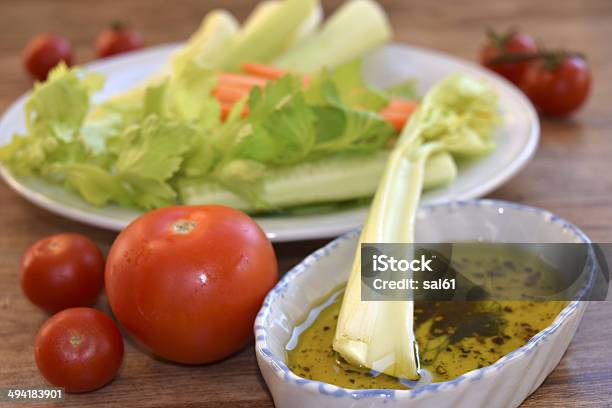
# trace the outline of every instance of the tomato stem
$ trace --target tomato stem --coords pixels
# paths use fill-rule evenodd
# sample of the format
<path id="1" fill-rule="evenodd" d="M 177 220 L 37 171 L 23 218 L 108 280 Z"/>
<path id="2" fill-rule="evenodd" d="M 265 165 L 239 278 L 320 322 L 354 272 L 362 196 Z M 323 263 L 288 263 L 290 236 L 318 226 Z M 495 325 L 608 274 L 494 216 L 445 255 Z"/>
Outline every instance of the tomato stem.
<path id="1" fill-rule="evenodd" d="M 537 59 L 543 57 L 543 54 L 539 52 L 522 52 L 524 53 L 499 54 L 488 62 L 492 64 L 507 63 L 518 62 L 523 62 Z"/>
<path id="2" fill-rule="evenodd" d="M 508 29 L 505 33 L 500 33 L 496 31 L 491 26 L 486 29 L 487 36 L 499 51 L 505 51 L 506 44 L 509 38 L 516 34 L 518 32 L 513 28 Z"/>
<path id="3" fill-rule="evenodd" d="M 117 19 L 118 20 L 113 20 L 110 24 L 110 28 L 114 31 L 121 31 L 125 30 L 126 26 L 125 22 L 122 21 Z"/>
<path id="4" fill-rule="evenodd" d="M 542 58 L 543 58 L 545 68 L 551 71 L 557 69 L 560 64 L 567 58 L 578 58 L 586 60 L 586 56 L 584 54 L 576 52 L 571 52 L 563 50 L 558 50 L 556 51 L 549 51 L 543 52 Z"/>
<path id="5" fill-rule="evenodd" d="M 46 247 L 50 252 L 54 252 L 60 248 L 62 247 L 62 243 L 58 240 L 57 239 L 53 239 L 49 241 Z"/>
<path id="6" fill-rule="evenodd" d="M 76 348 L 77 347 L 81 344 L 83 340 L 81 335 L 79 334 L 75 334 L 71 337 L 70 341 L 71 345 Z"/>
<path id="7" fill-rule="evenodd" d="M 197 226 L 197 222 L 196 222 L 192 220 L 186 220 L 182 219 L 177 221 L 172 225 L 172 231 L 177 234 L 184 235 L 188 234 Z"/>
<path id="8" fill-rule="evenodd" d="M 494 64 L 524 62 L 540 59 L 544 62 L 544 67 L 549 70 L 554 70 L 567 58 L 575 57 L 586 60 L 584 54 L 562 50 L 549 51 L 541 48 L 539 51 L 535 52 L 523 53 L 501 54 L 492 59 L 489 63 Z"/>

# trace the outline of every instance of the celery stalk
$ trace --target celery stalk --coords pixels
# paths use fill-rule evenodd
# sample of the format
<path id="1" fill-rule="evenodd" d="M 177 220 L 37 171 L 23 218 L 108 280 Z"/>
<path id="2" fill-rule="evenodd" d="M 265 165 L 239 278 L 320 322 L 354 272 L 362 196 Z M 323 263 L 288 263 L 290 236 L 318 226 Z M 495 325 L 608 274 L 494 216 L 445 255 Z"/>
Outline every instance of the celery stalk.
<path id="1" fill-rule="evenodd" d="M 269 11 L 264 11 L 261 17 L 256 18 L 255 23 L 249 24 L 248 29 L 240 32 L 231 46 L 219 57 L 218 65 L 226 69 L 237 69 L 240 63 L 246 61 L 267 62 L 276 57 L 283 52 L 307 19 L 312 15 L 313 11 L 319 4 L 318 0 L 285 0 Z"/>
<path id="2" fill-rule="evenodd" d="M 425 169 L 428 158 L 434 153 L 446 150 L 459 150 L 465 153 L 480 154 L 489 150 L 492 143 L 491 136 L 498 119 L 496 93 L 489 85 L 460 75 L 455 75 L 441 81 L 427 93 L 420 108 L 406 126 L 389 158 L 360 237 L 359 243 L 414 243 L 414 221 L 424 181 Z M 361 300 L 361 285 L 360 245 L 358 245 L 343 300 L 333 346 L 336 351 L 351 364 L 367 367 L 396 377 L 412 379 L 418 378 L 418 357 L 415 352 L 415 339 L 413 329 L 413 302 L 366 302 Z"/>
<path id="3" fill-rule="evenodd" d="M 262 200 L 275 208 L 284 208 L 302 205 L 350 200 L 373 196 L 379 183 L 389 155 L 388 151 L 384 150 L 366 155 L 348 155 L 331 157 L 270 170 L 262 182 L 261 191 Z M 218 204 L 230 206 L 248 212 L 258 211 L 253 204 L 237 194 L 213 181 L 203 182 L 198 179 L 192 182 L 183 180 L 178 186 L 181 202 L 189 205 Z M 426 163 L 423 190 L 441 187 L 456 178 L 457 168 L 452 158 L 448 153 L 442 152 L 431 157 Z"/>
<path id="4" fill-rule="evenodd" d="M 243 35 L 248 35 L 267 19 L 273 11 L 277 9 L 280 4 L 280 0 L 266 0 L 258 3 L 243 23 L 242 32 Z"/>
<path id="5" fill-rule="evenodd" d="M 192 34 L 186 44 L 173 54 L 171 61 L 173 70 L 179 70 L 188 60 L 194 60 L 213 67 L 216 66 L 215 62 L 222 53 L 232 44 L 239 32 L 239 25 L 236 19 L 228 12 L 224 10 L 211 10 L 204 18 L 198 30 Z"/>
<path id="6" fill-rule="evenodd" d="M 316 72 L 323 68 L 332 68 L 361 56 L 370 50 L 388 41 L 391 36 L 391 29 L 386 15 L 381 7 L 373 0 L 350 0 L 343 4 L 324 24 L 320 31 L 305 40 L 276 59 L 273 64 L 290 71 L 306 74 Z"/>
<path id="7" fill-rule="evenodd" d="M 126 91 L 114 96 L 102 104 L 95 106 L 88 115 L 88 119 L 95 119 L 109 113 L 107 107 L 114 105 L 128 106 L 135 110 L 140 109 L 146 88 L 161 83 L 178 72 L 190 61 L 195 61 L 214 67 L 217 56 L 230 45 L 240 29 L 236 19 L 228 11 L 217 9 L 209 12 L 203 19 L 198 29 L 190 37 L 186 44 L 171 55 L 170 62 L 158 72 L 147 78 L 137 85 Z"/>
<path id="8" fill-rule="evenodd" d="M 425 191 L 437 188 L 448 184 L 454 180 L 457 176 L 458 172 L 457 166 L 452 156 L 447 151 L 441 151 L 430 156 L 425 165 L 425 175 L 423 189 Z"/>
<path id="9" fill-rule="evenodd" d="M 322 7 L 318 3 L 310 14 L 287 40 L 287 45 L 285 49 L 289 49 L 310 36 L 318 27 L 323 17 Z M 248 35 L 258 28 L 261 24 L 265 24 L 266 19 L 282 4 L 280 0 L 267 0 L 259 3 L 246 20 L 243 27 L 243 31 L 244 35 Z"/>

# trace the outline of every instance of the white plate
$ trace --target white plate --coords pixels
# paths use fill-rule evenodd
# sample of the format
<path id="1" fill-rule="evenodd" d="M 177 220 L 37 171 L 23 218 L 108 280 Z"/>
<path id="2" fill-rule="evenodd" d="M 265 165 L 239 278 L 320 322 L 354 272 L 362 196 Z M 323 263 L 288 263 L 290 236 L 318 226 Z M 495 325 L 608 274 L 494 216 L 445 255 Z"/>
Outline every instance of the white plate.
<path id="1" fill-rule="evenodd" d="M 367 80 L 376 85 L 383 86 L 414 77 L 418 83 L 418 90 L 422 94 L 438 80 L 452 73 L 461 72 L 487 78 L 498 91 L 504 124 L 495 135 L 497 148 L 493 153 L 474 163 L 460 168 L 459 177 L 449 186 L 425 193 L 422 203 L 433 203 L 456 199 L 466 199 L 480 197 L 492 191 L 513 176 L 529 161 L 536 149 L 539 136 L 539 124 L 537 116 L 531 104 L 515 87 L 502 78 L 470 62 L 432 51 L 394 43 L 371 53 L 365 60 L 365 73 Z M 87 204 L 75 194 L 66 192 L 63 188 L 34 179 L 15 178 L 6 168 L 0 166 L 0 174 L 11 187 L 28 200 L 50 211 L 71 219 L 107 229 L 120 230 L 141 213 L 136 210 L 125 209 L 116 206 L 96 207 Z M 348 231 L 360 225 L 364 221 L 367 207 L 318 215 L 258 217 L 257 220 L 273 241 L 286 241 L 332 237 Z M 94 102 L 98 102 L 127 89 L 161 68 L 167 60 L 170 53 L 180 45 L 174 44 L 151 48 L 85 65 L 88 70 L 104 74 L 108 78 L 104 89 L 94 97 Z M 0 145 L 7 143 L 15 132 L 25 132 L 24 104 L 27 94 L 14 101 L 0 121 Z"/>

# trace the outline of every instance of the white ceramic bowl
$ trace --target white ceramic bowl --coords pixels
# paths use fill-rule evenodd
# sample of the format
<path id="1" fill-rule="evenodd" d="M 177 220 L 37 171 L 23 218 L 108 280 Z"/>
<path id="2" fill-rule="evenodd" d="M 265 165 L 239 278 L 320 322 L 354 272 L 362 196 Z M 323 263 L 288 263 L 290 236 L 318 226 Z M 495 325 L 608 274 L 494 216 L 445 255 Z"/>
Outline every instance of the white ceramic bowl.
<path id="1" fill-rule="evenodd" d="M 347 280 L 359 233 L 355 231 L 339 238 L 315 252 L 286 274 L 266 298 L 255 322 L 256 352 L 258 363 L 277 408 L 326 407 L 340 408 L 345 407 L 450 407 L 516 407 L 541 384 L 558 363 L 569 345 L 586 308 L 586 302 L 572 301 L 564 308 L 552 324 L 533 337 L 526 345 L 505 356 L 492 365 L 469 372 L 451 381 L 426 385 L 412 390 L 354 390 L 302 378 L 290 371 L 286 364 L 285 347 L 296 324 L 301 322 L 314 303 Z M 575 226 L 546 211 L 504 201 L 479 200 L 454 202 L 422 207 L 417 216 L 416 239 L 420 242 L 449 242 L 481 239 L 496 242 L 540 242 L 545 243 L 590 242 L 586 235 Z"/>

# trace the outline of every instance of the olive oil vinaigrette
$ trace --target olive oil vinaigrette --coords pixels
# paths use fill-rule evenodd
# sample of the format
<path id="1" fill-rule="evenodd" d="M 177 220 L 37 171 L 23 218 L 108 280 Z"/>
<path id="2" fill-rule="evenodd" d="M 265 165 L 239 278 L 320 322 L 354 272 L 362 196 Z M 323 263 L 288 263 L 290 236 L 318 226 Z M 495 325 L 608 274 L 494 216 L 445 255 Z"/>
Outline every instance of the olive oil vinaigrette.
<path id="1" fill-rule="evenodd" d="M 450 380 L 472 370 L 490 365 L 505 355 L 522 346 L 537 333 L 551 324 L 568 302 L 561 301 L 507 300 L 487 301 L 416 301 L 414 309 L 414 322 L 421 367 L 433 383 Z M 287 347 L 287 359 L 289 368 L 299 376 L 352 389 L 409 389 L 415 387 L 415 382 L 399 379 L 364 368 L 350 365 L 332 348 L 343 290 L 337 289 L 312 309 L 303 323 L 296 327 Z M 465 275 L 484 282 L 492 273 L 496 278 L 496 286 L 505 280 L 525 282 L 528 288 L 556 286 L 559 274 L 555 269 L 538 258 L 521 253 L 508 253 L 505 257 L 476 250 L 459 259 L 455 266 Z"/>

